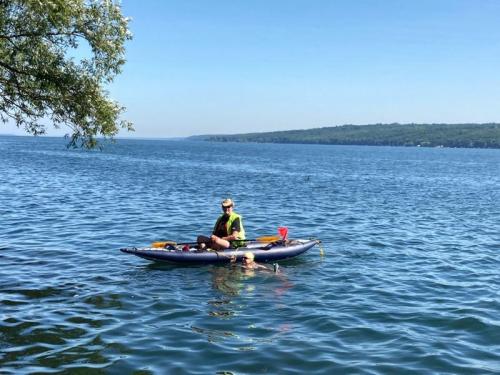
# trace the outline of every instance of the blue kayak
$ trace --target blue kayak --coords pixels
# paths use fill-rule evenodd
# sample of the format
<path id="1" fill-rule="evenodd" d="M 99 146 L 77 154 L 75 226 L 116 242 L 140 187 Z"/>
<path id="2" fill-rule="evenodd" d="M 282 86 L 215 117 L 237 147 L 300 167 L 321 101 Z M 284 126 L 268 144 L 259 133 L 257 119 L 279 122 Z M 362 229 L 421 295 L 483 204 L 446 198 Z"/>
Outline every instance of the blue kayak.
<path id="1" fill-rule="evenodd" d="M 253 252 L 255 261 L 260 262 L 271 262 L 295 257 L 307 251 L 321 242 L 318 240 L 288 240 L 286 241 L 277 241 L 273 243 L 249 242 L 244 246 L 234 249 L 229 249 L 216 251 L 211 249 L 201 251 L 193 247 L 188 249 L 179 245 L 168 248 L 139 248 L 133 247 L 120 249 L 122 252 L 135 255 L 148 260 L 162 262 L 169 262 L 181 264 L 215 264 L 228 263 L 232 261 L 240 262 L 245 252 Z"/>

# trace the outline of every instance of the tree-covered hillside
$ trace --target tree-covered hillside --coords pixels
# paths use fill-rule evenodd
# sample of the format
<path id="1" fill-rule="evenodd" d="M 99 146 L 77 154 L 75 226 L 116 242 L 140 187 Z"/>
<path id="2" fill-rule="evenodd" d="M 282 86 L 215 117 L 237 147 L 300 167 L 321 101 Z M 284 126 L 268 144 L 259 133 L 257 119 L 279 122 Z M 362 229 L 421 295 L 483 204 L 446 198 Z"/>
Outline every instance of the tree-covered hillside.
<path id="1" fill-rule="evenodd" d="M 440 147 L 489 148 L 500 148 L 500 124 L 495 123 L 481 124 L 396 124 L 354 125 L 348 125 L 310 129 L 229 135 L 214 135 L 202 136 L 197 138 L 211 141 L 236 142 L 284 143 L 326 144 L 349 145 L 411 146 Z"/>

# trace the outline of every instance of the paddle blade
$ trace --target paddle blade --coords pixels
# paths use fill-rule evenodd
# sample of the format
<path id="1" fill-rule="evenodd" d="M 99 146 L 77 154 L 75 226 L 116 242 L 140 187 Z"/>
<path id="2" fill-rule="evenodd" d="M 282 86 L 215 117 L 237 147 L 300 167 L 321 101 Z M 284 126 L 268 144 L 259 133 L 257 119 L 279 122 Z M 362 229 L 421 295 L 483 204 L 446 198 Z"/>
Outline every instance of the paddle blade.
<path id="1" fill-rule="evenodd" d="M 151 247 L 154 248 L 164 248 L 169 245 L 175 246 L 176 244 L 176 242 L 170 241 L 164 241 L 162 242 L 156 242 L 152 243 Z"/>
<path id="2" fill-rule="evenodd" d="M 274 242 L 280 240 L 280 237 L 278 236 L 264 236 L 257 238 L 257 241 L 260 242 Z"/>

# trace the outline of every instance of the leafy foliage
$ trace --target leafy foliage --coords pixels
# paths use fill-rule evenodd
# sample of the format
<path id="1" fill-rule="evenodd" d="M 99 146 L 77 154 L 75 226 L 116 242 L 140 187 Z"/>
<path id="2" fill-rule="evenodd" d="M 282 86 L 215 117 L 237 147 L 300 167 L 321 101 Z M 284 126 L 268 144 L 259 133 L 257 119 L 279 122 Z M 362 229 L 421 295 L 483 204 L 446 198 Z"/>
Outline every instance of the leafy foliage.
<path id="1" fill-rule="evenodd" d="M 304 130 L 298 130 L 230 135 L 203 136 L 203 139 L 214 141 L 239 142 L 288 143 L 355 145 L 408 146 L 481 148 L 500 148 L 500 124 L 493 123 L 483 124 L 402 124 L 393 124 L 359 125 L 347 125 L 335 127 L 327 127 Z"/>
<path id="2" fill-rule="evenodd" d="M 47 122 L 51 121 L 56 128 L 65 125 L 72 129 L 69 146 L 91 148 L 97 145 L 96 136 L 113 137 L 122 128 L 133 130 L 131 123 L 118 119 L 125 108 L 108 98 L 104 85 L 111 82 L 124 64 L 124 43 L 132 37 L 128 29 L 128 19 L 122 16 L 120 6 L 113 0 L 0 0 L 0 118 L 4 123 L 10 120 L 33 135 L 45 134 Z"/>

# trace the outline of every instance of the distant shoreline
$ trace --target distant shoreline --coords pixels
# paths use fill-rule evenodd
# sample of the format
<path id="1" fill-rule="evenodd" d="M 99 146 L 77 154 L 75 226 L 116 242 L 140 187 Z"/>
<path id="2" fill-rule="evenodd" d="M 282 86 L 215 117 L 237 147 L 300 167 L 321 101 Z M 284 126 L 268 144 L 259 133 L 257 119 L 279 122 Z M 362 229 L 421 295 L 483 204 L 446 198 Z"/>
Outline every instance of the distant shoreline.
<path id="1" fill-rule="evenodd" d="M 305 144 L 330 145 L 388 146 L 409 147 L 428 147 L 500 149 L 500 123 L 470 124 L 395 124 L 349 125 L 308 129 L 238 134 L 218 134 L 198 135 L 182 137 L 134 137 L 120 136 L 113 138 L 117 141 L 124 140 L 178 141 L 184 140 L 191 141 L 201 141 L 247 143 Z M 0 137 L 64 138 L 64 136 L 42 135 L 36 137 L 26 134 L 4 134 L 0 133 Z"/>
<path id="2" fill-rule="evenodd" d="M 500 148 L 500 124 L 496 123 L 476 124 L 396 124 L 347 125 L 299 130 L 280 131 L 257 133 L 251 133 L 227 135 L 205 135 L 189 137 L 186 139 L 193 140 L 225 142 L 274 143 L 297 144 L 348 145 L 388 146 L 421 147 L 472 148 L 490 148 L 495 149 Z"/>

